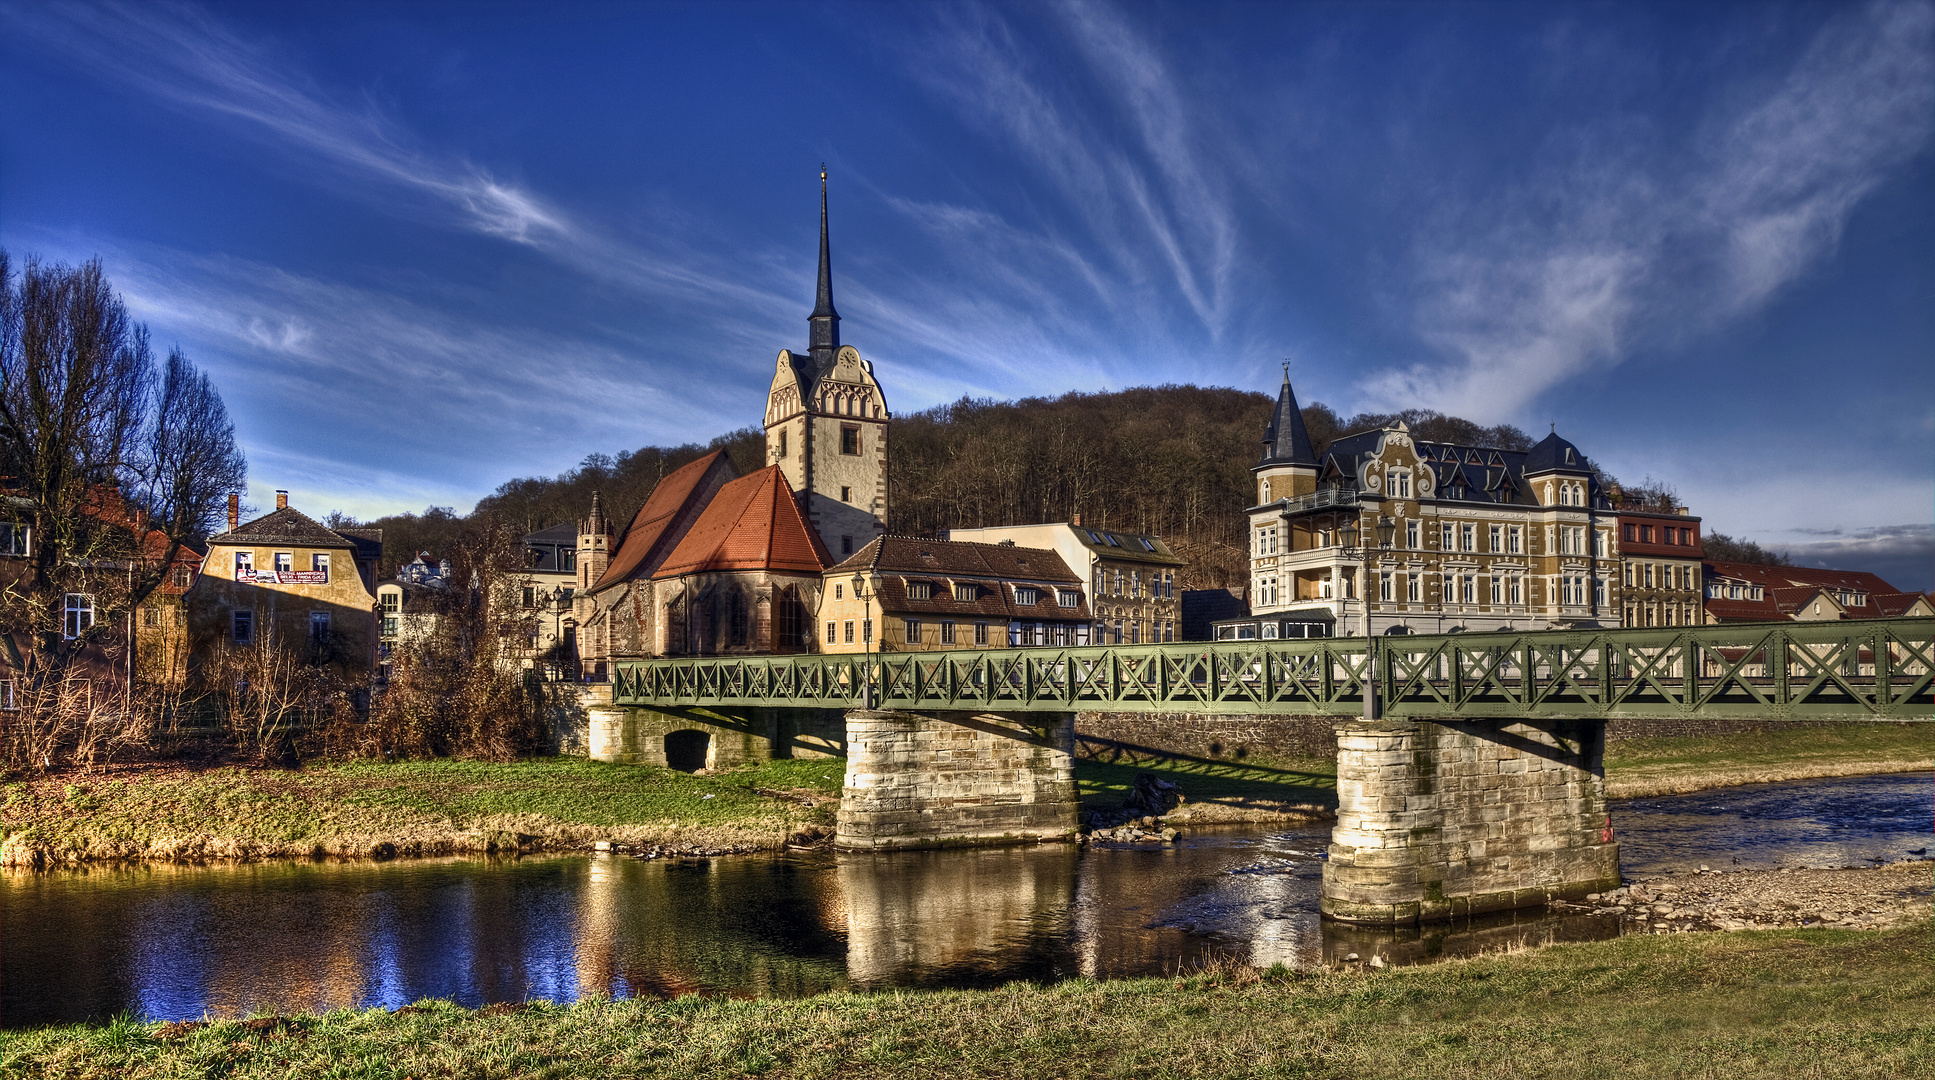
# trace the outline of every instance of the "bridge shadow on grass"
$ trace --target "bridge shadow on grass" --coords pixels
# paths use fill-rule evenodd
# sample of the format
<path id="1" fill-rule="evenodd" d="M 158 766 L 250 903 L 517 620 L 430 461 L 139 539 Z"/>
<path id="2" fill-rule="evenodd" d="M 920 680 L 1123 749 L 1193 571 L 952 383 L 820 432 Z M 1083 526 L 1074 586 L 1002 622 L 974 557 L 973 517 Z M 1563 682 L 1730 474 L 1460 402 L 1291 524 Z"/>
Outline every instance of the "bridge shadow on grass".
<path id="1" fill-rule="evenodd" d="M 1083 811 L 1119 809 L 1140 773 L 1149 773 L 1179 786 L 1187 798 L 1179 817 L 1200 822 L 1270 820 L 1284 814 L 1327 815 L 1335 812 L 1335 762 L 1304 758 L 1286 765 L 1252 759 L 1239 762 L 1163 751 L 1124 742 L 1077 735 L 1075 770 Z"/>

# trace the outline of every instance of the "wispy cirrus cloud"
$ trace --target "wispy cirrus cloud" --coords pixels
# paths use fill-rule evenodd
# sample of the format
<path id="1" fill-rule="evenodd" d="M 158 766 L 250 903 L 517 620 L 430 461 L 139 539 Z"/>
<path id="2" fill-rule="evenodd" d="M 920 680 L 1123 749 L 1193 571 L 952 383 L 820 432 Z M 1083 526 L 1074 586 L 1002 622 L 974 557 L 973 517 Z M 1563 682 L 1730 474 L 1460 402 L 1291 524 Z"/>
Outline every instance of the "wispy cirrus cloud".
<path id="1" fill-rule="evenodd" d="M 1513 418 L 1539 396 L 1593 368 L 1618 364 L 1636 343 L 1658 344 L 1705 332 L 1755 311 L 1833 252 L 1853 207 L 1927 145 L 1935 123 L 1935 6 L 1915 0 L 1872 4 L 1838 13 L 1780 80 L 1747 96 L 1749 103 L 1712 105 L 1681 143 L 1671 144 L 1655 125 L 1629 137 L 1610 121 L 1603 130 L 1579 131 L 1569 150 L 1535 168 L 1526 183 L 1505 185 L 1490 199 L 1461 197 L 1415 245 L 1415 288 L 1401 294 L 1421 338 L 1451 359 L 1386 372 L 1365 383 L 1373 402 L 1389 406 L 1421 403 L 1486 422 Z"/>

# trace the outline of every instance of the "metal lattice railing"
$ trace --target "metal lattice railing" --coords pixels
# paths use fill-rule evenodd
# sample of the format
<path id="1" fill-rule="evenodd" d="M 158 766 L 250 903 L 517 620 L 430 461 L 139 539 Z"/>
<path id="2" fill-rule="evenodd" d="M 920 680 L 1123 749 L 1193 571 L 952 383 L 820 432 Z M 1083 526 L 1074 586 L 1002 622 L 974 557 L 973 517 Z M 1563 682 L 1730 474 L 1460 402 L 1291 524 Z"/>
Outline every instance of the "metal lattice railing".
<path id="1" fill-rule="evenodd" d="M 1102 711 L 1361 715 L 1368 647 L 1375 650 L 1378 693 L 1384 715 L 1441 718 L 1754 717 L 1776 719 L 1935 720 L 1935 618 L 1820 622 L 1792 622 L 1665 628 L 1349 638 L 900 653 L 683 658 L 618 662 L 613 703 L 642 706 L 860 708 L 870 673 L 877 708 L 929 711 Z"/>

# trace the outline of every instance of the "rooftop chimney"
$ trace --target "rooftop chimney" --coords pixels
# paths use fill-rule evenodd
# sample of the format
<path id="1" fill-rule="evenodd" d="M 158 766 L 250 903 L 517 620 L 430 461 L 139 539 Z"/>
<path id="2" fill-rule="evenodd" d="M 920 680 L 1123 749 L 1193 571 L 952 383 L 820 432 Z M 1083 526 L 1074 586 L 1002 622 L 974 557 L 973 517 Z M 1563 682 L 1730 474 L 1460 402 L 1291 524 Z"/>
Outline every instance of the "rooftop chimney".
<path id="1" fill-rule="evenodd" d="M 1075 527 L 1082 527 L 1083 523 L 1082 515 L 1079 513 L 1074 513 L 1072 517 L 1071 525 Z"/>
<path id="2" fill-rule="evenodd" d="M 228 529 L 231 533 L 239 527 L 239 493 L 231 492 L 228 498 Z"/>
<path id="3" fill-rule="evenodd" d="M 287 490 L 279 490 L 276 491 L 276 506 L 278 510 L 287 508 L 288 504 L 288 494 Z"/>

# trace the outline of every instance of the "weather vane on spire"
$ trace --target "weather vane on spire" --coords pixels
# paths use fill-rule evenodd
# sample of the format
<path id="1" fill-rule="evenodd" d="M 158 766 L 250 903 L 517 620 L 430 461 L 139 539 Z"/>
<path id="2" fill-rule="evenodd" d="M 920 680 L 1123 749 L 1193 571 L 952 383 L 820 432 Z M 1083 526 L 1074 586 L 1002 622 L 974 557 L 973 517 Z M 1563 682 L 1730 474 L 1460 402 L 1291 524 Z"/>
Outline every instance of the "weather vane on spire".
<path id="1" fill-rule="evenodd" d="M 823 162 L 820 167 L 820 178 L 824 184 L 827 179 L 827 173 L 825 164 Z"/>

